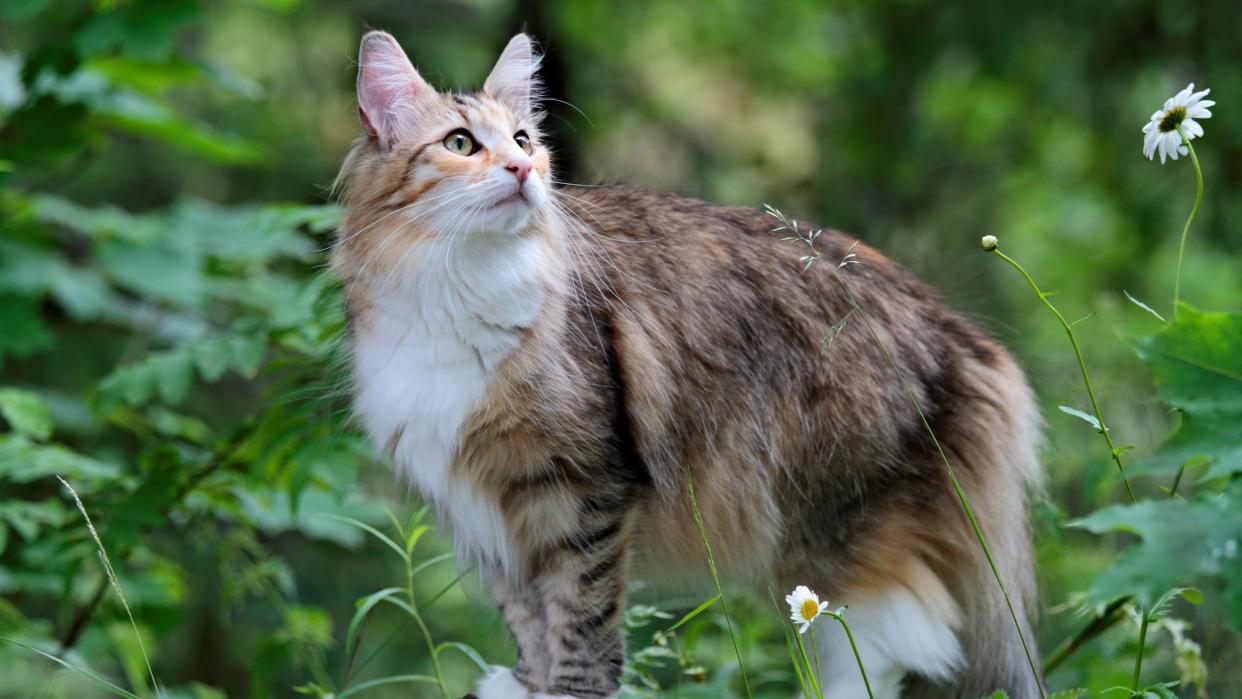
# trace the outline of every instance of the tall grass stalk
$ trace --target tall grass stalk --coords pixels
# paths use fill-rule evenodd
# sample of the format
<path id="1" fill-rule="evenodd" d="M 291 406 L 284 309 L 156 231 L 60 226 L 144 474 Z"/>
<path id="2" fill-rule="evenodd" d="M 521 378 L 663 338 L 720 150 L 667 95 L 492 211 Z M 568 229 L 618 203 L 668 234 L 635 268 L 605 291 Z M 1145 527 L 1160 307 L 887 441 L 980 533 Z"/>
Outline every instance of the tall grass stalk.
<path id="1" fill-rule="evenodd" d="M 1113 441 L 1103 417 L 1096 394 L 1093 388 L 1080 347 L 1070 324 L 1053 304 L 1048 300 L 1049 293 L 1043 291 L 1021 265 L 1001 251 L 994 239 L 984 247 L 985 251 L 995 254 L 1012 266 L 1024 277 L 1039 299 L 1054 315 L 1065 331 L 1072 346 L 1096 421 L 1097 430 L 1106 442 L 1112 460 L 1115 464 L 1131 503 L 1138 502 L 1126 475 L 1121 458 L 1124 448 L 1117 448 Z"/>
<path id="2" fill-rule="evenodd" d="M 1185 223 L 1179 243 L 1173 302 L 1172 318 L 1176 322 L 1180 300 L 1180 284 L 1185 246 L 1189 230 L 1201 206 L 1204 194 L 1204 183 L 1201 168 L 1194 147 L 1186 136 L 1180 124 L 1176 128 L 1183 144 L 1187 147 L 1193 166 L 1196 177 L 1196 196 L 1194 204 L 1188 218 Z"/>
<path id="3" fill-rule="evenodd" d="M 870 315 L 863 309 L 841 271 L 846 267 L 857 262 L 853 252 L 856 241 L 837 266 L 831 269 L 834 277 L 850 301 L 851 311 L 860 317 L 872 338 L 896 374 L 908 399 L 916 411 L 925 430 L 931 439 L 948 473 L 952 486 L 967 517 L 1005 601 L 1016 632 L 1020 640 L 1032 675 L 1041 697 L 1045 696 L 1042 680 L 1007 588 L 984 535 L 955 472 L 905 376 L 889 350 L 870 321 Z M 809 269 L 815 261 L 822 259 L 813 244 L 822 231 L 814 231 L 805 236 L 800 233 L 797 222 L 786 218 L 783 213 L 771 206 L 765 206 L 767 212 L 783 224 L 774 231 L 787 230 L 795 235 L 785 240 L 798 240 L 811 249 L 811 254 L 803 258 L 805 265 L 804 269 Z"/>
<path id="4" fill-rule="evenodd" d="M 143 639 L 116 575 L 105 548 L 82 501 L 77 493 L 67 480 L 57 474 L 57 479 L 70 494 L 84 518 L 89 533 L 96 544 L 99 557 L 103 565 L 108 578 L 127 615 L 138 642 L 139 648 L 156 696 L 162 696 L 158 682 L 155 677 Z"/>
<path id="5" fill-rule="evenodd" d="M 695 493 L 693 475 L 687 472 L 689 499 L 694 518 L 706 553 L 710 572 L 717 591 L 729 635 L 737 658 L 739 670 L 743 680 L 746 692 L 748 698 L 753 696 L 732 622 L 718 574 L 717 568 L 697 502 Z"/>

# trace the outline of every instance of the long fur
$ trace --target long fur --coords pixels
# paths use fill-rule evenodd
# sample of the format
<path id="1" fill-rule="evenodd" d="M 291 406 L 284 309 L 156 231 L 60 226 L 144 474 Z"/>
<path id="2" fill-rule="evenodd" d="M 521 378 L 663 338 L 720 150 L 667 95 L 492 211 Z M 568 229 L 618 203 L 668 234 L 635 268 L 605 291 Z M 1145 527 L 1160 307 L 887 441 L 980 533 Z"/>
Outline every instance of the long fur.
<path id="1" fill-rule="evenodd" d="M 617 692 L 623 659 L 621 624 L 627 570 L 669 589 L 703 584 L 705 561 L 686 492 L 691 479 L 724 576 L 764 589 L 810 585 L 835 604 L 851 604 L 850 619 L 884 696 L 977 696 L 1000 688 L 1019 698 L 1038 694 L 1009 615 L 921 420 L 880 348 L 855 320 L 822 352 L 823 335 L 854 308 L 828 269 L 803 272 L 798 248 L 782 241 L 764 214 L 640 189 L 596 187 L 562 191 L 552 188 L 550 151 L 539 132 L 532 44 L 521 36 L 511 41 L 481 93 L 443 94 L 422 90 L 370 108 L 401 127 L 398 139 L 368 132 L 356 144 L 340 173 L 346 213 L 333 261 L 346 286 L 359 419 L 376 443 L 432 503 L 455 538 L 459 556 L 483 569 L 520 652 L 516 667 L 481 684 L 481 698 L 511 696 L 515 683 L 532 694 L 606 698 Z M 1004 349 L 938 301 L 934 292 L 866 244 L 856 244 L 857 262 L 842 272 L 895 359 L 964 485 L 1018 606 L 1020 622 L 1031 639 L 1036 597 L 1025 516 L 1027 491 L 1038 482 L 1039 415 L 1024 376 Z M 819 623 L 825 667 L 849 667 L 837 631 Z M 829 231 L 817 241 L 825 260 L 840 259 L 857 241 Z M 449 152 L 441 141 L 463 127 L 481 147 L 470 155 Z M 383 94 L 367 81 L 389 86 L 393 75 L 360 76 L 359 94 Z M 850 697 L 852 673 L 834 671 L 828 687 Z M 360 63 L 368 66 L 368 46 L 391 46 L 365 37 Z M 534 168 L 527 180 L 512 177 L 521 162 Z"/>

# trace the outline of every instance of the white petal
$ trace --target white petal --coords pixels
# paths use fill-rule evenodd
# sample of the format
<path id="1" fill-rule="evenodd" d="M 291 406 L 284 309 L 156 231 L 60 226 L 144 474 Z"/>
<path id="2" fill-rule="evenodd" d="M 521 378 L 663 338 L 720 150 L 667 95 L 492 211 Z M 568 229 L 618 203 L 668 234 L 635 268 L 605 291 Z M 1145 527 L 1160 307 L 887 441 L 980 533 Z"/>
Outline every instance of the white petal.
<path id="1" fill-rule="evenodd" d="M 1203 135 L 1204 133 L 1202 126 L 1193 120 L 1188 118 L 1182 122 L 1183 129 L 1186 133 L 1189 140 Z"/>
<path id="2" fill-rule="evenodd" d="M 1189 96 L 1188 105 L 1193 103 L 1201 99 L 1205 96 L 1210 93 L 1210 89 L 1206 89 L 1199 92 L 1197 92 Z"/>
<path id="3" fill-rule="evenodd" d="M 1142 133 L 1148 134 L 1154 132 L 1157 126 L 1157 122 L 1153 121 L 1150 121 L 1142 127 Z"/>
<path id="4" fill-rule="evenodd" d="M 1216 103 L 1210 100 L 1201 103 L 1187 110 L 1188 117 L 1202 119 L 1211 117 L 1211 113 L 1208 108 Z"/>

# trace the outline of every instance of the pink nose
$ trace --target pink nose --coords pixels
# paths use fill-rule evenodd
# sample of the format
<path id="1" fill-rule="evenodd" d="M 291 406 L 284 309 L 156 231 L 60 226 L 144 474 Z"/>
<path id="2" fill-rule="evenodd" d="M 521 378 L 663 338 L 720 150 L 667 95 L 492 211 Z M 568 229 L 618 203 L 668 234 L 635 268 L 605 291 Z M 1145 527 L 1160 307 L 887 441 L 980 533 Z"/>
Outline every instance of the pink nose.
<path id="1" fill-rule="evenodd" d="M 511 161 L 505 164 L 505 169 L 514 174 L 520 185 L 524 184 L 533 165 L 528 161 Z"/>

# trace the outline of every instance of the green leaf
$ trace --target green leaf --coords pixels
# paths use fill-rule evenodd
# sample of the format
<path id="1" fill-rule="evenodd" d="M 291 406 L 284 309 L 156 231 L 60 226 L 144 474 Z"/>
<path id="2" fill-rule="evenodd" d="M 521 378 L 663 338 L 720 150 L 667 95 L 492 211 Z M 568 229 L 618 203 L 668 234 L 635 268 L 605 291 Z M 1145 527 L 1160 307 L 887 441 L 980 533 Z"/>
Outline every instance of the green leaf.
<path id="1" fill-rule="evenodd" d="M 421 571 L 440 563 L 453 559 L 454 555 L 452 552 L 447 552 L 425 560 L 412 568 L 412 575 L 417 576 Z"/>
<path id="2" fill-rule="evenodd" d="M 0 361 L 6 356 L 27 357 L 52 346 L 54 337 L 42 319 L 37 302 L 27 298 L 8 296 L 0 296 L 0 328 L 4 328 L 0 335 Z"/>
<path id="3" fill-rule="evenodd" d="M 103 462 L 78 453 L 59 445 L 37 445 L 20 435 L 15 437 L 0 435 L 0 477 L 15 483 L 26 483 L 58 474 L 79 483 L 101 482 L 119 478 L 122 469 L 112 464 Z"/>
<path id="4" fill-rule="evenodd" d="M 1094 416 L 1074 408 L 1062 405 L 1058 407 L 1061 412 L 1077 417 L 1089 424 L 1098 431 L 1103 431 L 1099 420 Z"/>
<path id="5" fill-rule="evenodd" d="M 411 557 L 417 544 L 424 534 L 431 530 L 430 525 L 422 525 L 414 528 L 407 536 L 405 549 L 407 557 Z"/>
<path id="6" fill-rule="evenodd" d="M 1216 478 L 1242 472 L 1242 313 L 1220 313 L 1200 312 L 1183 304 L 1176 321 L 1155 335 L 1138 341 L 1136 350 L 1151 372 L 1160 398 L 1181 413 L 1181 424 L 1167 444 L 1155 455 L 1136 464 L 1139 470 L 1156 471 L 1172 471 L 1195 457 L 1205 457 L 1214 461 L 1202 478 Z"/>
<path id="7" fill-rule="evenodd" d="M 395 587 L 383 589 L 359 599 L 357 603 L 357 609 L 348 626 L 346 640 L 346 654 L 349 655 L 352 651 L 360 625 L 373 608 L 385 599 L 394 595 L 404 594 L 404 589 Z"/>
<path id="8" fill-rule="evenodd" d="M 46 500 L 34 502 L 27 502 L 19 500 L 0 501 L 0 522 L 5 522 L 27 541 L 35 541 L 43 527 L 59 527 L 71 519 L 70 513 L 63 504 L 55 500 Z"/>
<path id="9" fill-rule="evenodd" d="M 40 441 L 48 439 L 51 435 L 53 427 L 50 411 L 39 396 L 29 391 L 10 388 L 0 389 L 0 412 L 14 432 Z"/>
<path id="10" fill-rule="evenodd" d="M 389 537 L 374 527 L 366 523 L 353 518 L 332 514 L 327 514 L 323 516 L 352 525 L 370 534 L 388 546 L 393 550 L 404 560 L 408 560 L 408 556 L 401 546 Z"/>
<path id="11" fill-rule="evenodd" d="M 1144 500 L 1134 504 L 1107 507 L 1069 525 L 1084 528 L 1095 533 L 1124 532 L 1138 536 L 1142 540 L 1129 546 L 1114 563 L 1097 577 L 1088 593 L 1088 602 L 1103 603 L 1120 596 L 1133 595 L 1144 608 L 1153 609 L 1165 591 L 1175 588 L 1181 593 L 1181 584 L 1210 576 L 1224 576 L 1227 582 L 1242 579 L 1242 559 L 1235 554 L 1242 531 L 1242 517 L 1236 516 L 1242 485 L 1235 485 L 1223 493 L 1202 496 L 1190 501 L 1179 499 Z M 1198 597 L 1192 592 L 1187 599 L 1192 602 Z"/>
<path id="12" fill-rule="evenodd" d="M 462 653 L 479 667 L 482 672 L 486 673 L 490 671 L 490 666 L 475 649 L 464 643 L 451 641 L 443 642 L 437 646 L 437 653 L 447 649 L 455 649 Z"/>
<path id="13" fill-rule="evenodd" d="M 423 675 L 409 674 L 383 677 L 358 684 L 336 695 L 336 699 L 346 699 L 365 690 L 375 687 L 393 684 L 423 684 L 438 685 L 438 680 L 434 677 Z"/>
<path id="14" fill-rule="evenodd" d="M 85 677 L 101 687 L 117 695 L 133 699 L 139 699 L 138 696 L 111 683 L 94 673 L 84 668 L 79 667 L 49 653 L 27 644 L 4 636 L 0 636 L 0 641 L 4 641 L 31 651 L 40 655 L 68 669 Z"/>

